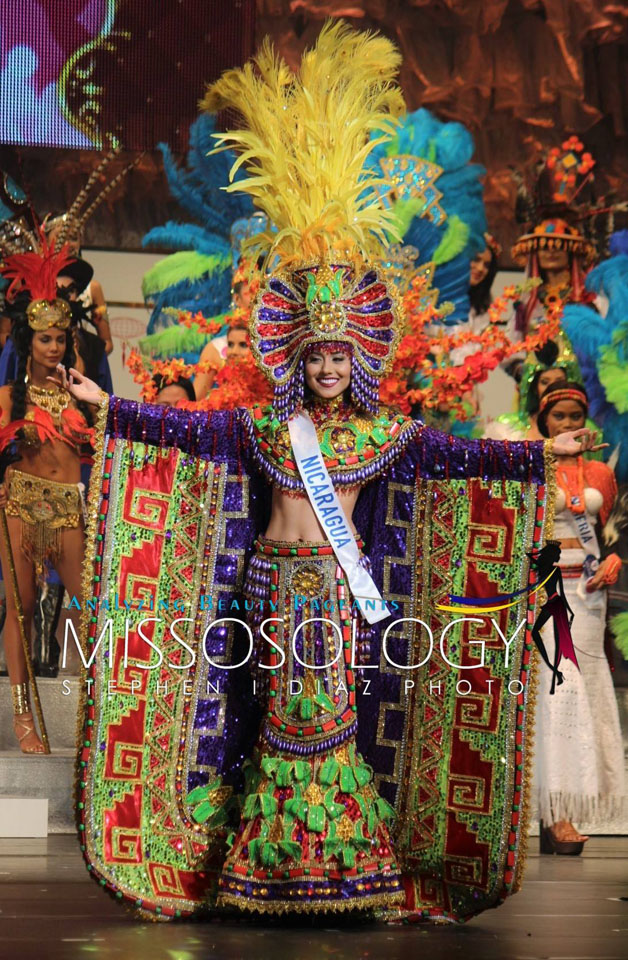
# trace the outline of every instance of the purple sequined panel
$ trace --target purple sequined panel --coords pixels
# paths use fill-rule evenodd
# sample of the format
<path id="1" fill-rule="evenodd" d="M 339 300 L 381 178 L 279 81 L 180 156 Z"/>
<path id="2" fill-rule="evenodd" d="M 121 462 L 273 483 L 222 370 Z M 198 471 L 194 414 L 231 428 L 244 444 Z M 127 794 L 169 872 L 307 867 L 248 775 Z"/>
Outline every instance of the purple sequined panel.
<path id="1" fill-rule="evenodd" d="M 390 299 L 386 297 L 375 301 L 371 304 L 363 304 L 353 307 L 352 312 L 363 314 L 374 314 L 386 312 L 391 309 L 392 303 Z M 369 336 L 373 337 L 375 331 L 369 330 Z M 388 331 L 392 339 L 393 331 Z"/>
<path id="2" fill-rule="evenodd" d="M 283 283 L 278 279 L 271 279 L 269 286 L 272 291 L 296 303 L 297 299 L 292 291 Z"/>
<path id="3" fill-rule="evenodd" d="M 107 433 L 114 437 L 166 447 L 177 447 L 184 452 L 221 461 L 232 459 L 235 465 L 239 459 L 238 440 L 241 430 L 238 411 L 203 412 L 182 410 L 151 404 L 145 404 L 113 397 L 110 402 L 107 426 Z"/>
<path id="4" fill-rule="evenodd" d="M 429 479 L 480 477 L 484 479 L 506 479 L 528 482 L 543 483 L 545 478 L 544 441 L 503 442 L 490 440 L 469 440 L 451 436 L 426 426 L 422 431 L 417 443 L 412 444 L 408 451 L 419 467 L 421 476 Z"/>
<path id="5" fill-rule="evenodd" d="M 377 280 L 377 276 L 375 272 L 371 271 L 366 273 L 359 283 L 357 287 L 358 290 L 362 290 L 369 286 Z"/>
<path id="6" fill-rule="evenodd" d="M 270 308 L 264 307 L 258 311 L 258 318 L 261 322 L 268 323 L 275 323 L 281 321 L 287 321 L 291 322 L 295 320 L 295 317 L 299 317 L 301 313 L 282 311 L 278 308 L 274 307 Z"/>

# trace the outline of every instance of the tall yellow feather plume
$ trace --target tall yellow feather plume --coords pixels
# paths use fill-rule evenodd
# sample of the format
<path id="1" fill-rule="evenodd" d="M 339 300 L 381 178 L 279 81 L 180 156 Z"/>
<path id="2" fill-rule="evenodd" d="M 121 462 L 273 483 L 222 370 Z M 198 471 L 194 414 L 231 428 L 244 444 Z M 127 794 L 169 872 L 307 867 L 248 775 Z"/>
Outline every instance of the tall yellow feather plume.
<path id="1" fill-rule="evenodd" d="M 293 74 L 265 39 L 254 60 L 240 69 L 229 70 L 209 88 L 200 108 L 215 112 L 228 107 L 242 114 L 245 126 L 215 135 L 220 149 L 235 149 L 238 155 L 227 191 L 246 191 L 276 229 L 252 237 L 249 243 L 252 254 L 278 255 L 281 267 L 307 260 L 346 258 L 352 261 L 380 256 L 388 234 L 396 235 L 393 214 L 385 208 L 374 188 L 385 181 L 374 173 L 364 173 L 364 163 L 376 144 L 392 139 L 405 104 L 395 78 L 402 58 L 391 41 L 371 33 L 354 31 L 348 24 L 337 21 L 325 23 L 314 48 L 304 53 L 298 73 Z M 233 178 L 242 165 L 247 177 L 234 183 Z M 373 130 L 381 131 L 376 140 L 368 140 Z"/>

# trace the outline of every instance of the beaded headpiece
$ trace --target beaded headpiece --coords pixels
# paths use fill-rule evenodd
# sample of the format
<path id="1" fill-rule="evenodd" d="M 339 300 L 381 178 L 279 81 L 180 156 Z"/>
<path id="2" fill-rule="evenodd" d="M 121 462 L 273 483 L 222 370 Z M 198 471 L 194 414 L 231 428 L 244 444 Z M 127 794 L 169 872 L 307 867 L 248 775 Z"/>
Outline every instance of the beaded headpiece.
<path id="1" fill-rule="evenodd" d="M 516 213 L 517 219 L 529 228 L 512 249 L 512 255 L 516 262 L 524 264 L 529 257 L 541 250 L 564 250 L 586 261 L 593 260 L 595 250 L 580 229 L 573 226 L 574 222 L 585 223 L 591 214 L 594 159 L 578 138 L 571 136 L 560 145 L 550 149 L 536 168 L 533 180 L 528 180 L 521 174 L 517 172 L 518 187 Z"/>
<path id="2" fill-rule="evenodd" d="M 31 299 L 26 309 L 26 316 L 29 326 L 36 331 L 40 331 L 55 327 L 66 329 L 71 323 L 71 310 L 68 302 L 57 297 L 57 278 L 68 265 L 74 262 L 74 257 L 68 255 L 70 249 L 67 245 L 56 252 L 52 243 L 42 234 L 39 239 L 39 250 L 5 256 L 0 266 L 0 273 L 11 282 L 6 292 L 6 299 L 10 304 L 22 292 L 27 291 Z"/>
<path id="3" fill-rule="evenodd" d="M 558 402 L 564 400 L 574 400 L 581 404 L 588 411 L 588 400 L 584 391 L 578 390 L 572 387 L 566 387 L 546 392 L 541 399 L 539 412 L 545 410 L 550 403 Z"/>
<path id="4" fill-rule="evenodd" d="M 588 262 L 594 257 L 594 248 L 578 230 L 561 218 L 545 219 L 535 227 L 533 231 L 522 236 L 512 248 L 512 255 L 515 260 L 521 263 L 525 263 L 530 254 L 543 250 L 563 250 L 582 258 Z"/>
<path id="5" fill-rule="evenodd" d="M 304 387 L 303 352 L 314 344 L 345 343 L 351 347 L 353 360 L 351 388 L 353 402 L 370 411 L 377 410 L 378 382 L 390 364 L 398 336 L 398 310 L 394 294 L 375 265 L 395 231 L 395 217 L 381 195 L 382 175 L 365 169 L 365 161 L 375 145 L 391 139 L 397 126 L 394 117 L 403 112 L 403 97 L 394 80 L 401 58 L 392 43 L 383 37 L 357 32 L 339 21 L 324 25 L 315 47 L 304 54 L 298 74 L 293 74 L 266 40 L 253 63 L 227 73 L 208 90 L 203 106 L 211 112 L 231 107 L 244 117 L 247 127 L 216 136 L 220 149 L 234 148 L 241 155 L 232 169 L 232 178 L 242 165 L 248 174 L 225 189 L 247 192 L 268 218 L 268 228 L 243 242 L 244 254 L 256 259 L 262 254 L 271 273 L 263 282 L 251 314 L 251 345 L 258 364 L 275 388 L 275 415 L 284 422 L 302 401 Z M 371 130 L 384 131 L 376 140 L 368 141 Z"/>

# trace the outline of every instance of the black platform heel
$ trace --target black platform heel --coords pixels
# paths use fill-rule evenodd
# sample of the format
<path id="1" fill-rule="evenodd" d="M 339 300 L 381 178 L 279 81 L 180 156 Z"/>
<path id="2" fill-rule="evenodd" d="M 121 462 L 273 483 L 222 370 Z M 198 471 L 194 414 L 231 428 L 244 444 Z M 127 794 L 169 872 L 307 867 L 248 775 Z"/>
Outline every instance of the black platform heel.
<path id="1" fill-rule="evenodd" d="M 543 821 L 540 821 L 540 853 L 572 856 L 576 856 L 582 853 L 585 841 L 558 841 L 555 837 L 550 827 L 545 827 Z"/>

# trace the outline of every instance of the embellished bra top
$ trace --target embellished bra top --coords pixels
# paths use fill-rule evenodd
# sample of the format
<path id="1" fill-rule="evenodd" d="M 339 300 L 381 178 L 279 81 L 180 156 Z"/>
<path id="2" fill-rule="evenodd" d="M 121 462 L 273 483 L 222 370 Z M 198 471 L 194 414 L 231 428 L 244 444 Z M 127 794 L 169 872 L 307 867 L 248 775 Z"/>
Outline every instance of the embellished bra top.
<path id="1" fill-rule="evenodd" d="M 564 492 L 559 489 L 556 494 L 553 536 L 559 540 L 574 538 L 574 530 L 571 513 L 566 506 L 566 498 Z M 585 513 L 590 523 L 594 525 L 604 504 L 603 494 L 595 488 L 584 487 L 584 495 Z"/>
<path id="2" fill-rule="evenodd" d="M 559 486 L 556 492 L 555 507 L 554 536 L 558 539 L 566 539 L 574 536 L 570 510 L 567 501 L 567 493 L 579 495 L 582 499 L 585 513 L 590 523 L 594 525 L 599 516 L 602 526 L 606 523 L 617 494 L 617 487 L 613 471 L 607 464 L 578 457 L 567 463 L 559 464 L 557 468 Z"/>
<path id="3" fill-rule="evenodd" d="M 341 397 L 330 401 L 314 401 L 304 407 L 314 423 L 322 455 L 334 486 L 354 487 L 363 485 L 381 474 L 405 449 L 408 443 L 422 428 L 422 424 L 385 408 L 377 414 L 370 414 L 344 402 Z M 278 421 L 273 415 L 272 407 L 256 404 L 245 416 L 245 426 L 253 447 L 254 455 L 262 471 L 271 482 L 281 488 L 289 491 L 304 490 L 294 457 L 287 423 Z"/>
<path id="4" fill-rule="evenodd" d="M 32 449 L 37 449 L 46 441 L 62 440 L 70 445 L 78 448 L 84 444 L 92 444 L 94 430 L 89 427 L 85 418 L 81 411 L 71 406 L 71 398 L 65 391 L 54 388 L 38 387 L 29 382 L 26 393 L 26 402 L 36 408 L 28 411 L 19 426 L 15 423 L 16 431 L 21 428 L 20 442 Z"/>
<path id="5" fill-rule="evenodd" d="M 604 497 L 601 491 L 592 487 L 584 487 L 584 504 L 586 513 L 595 518 L 600 511 L 604 503 Z M 558 520 L 558 515 L 566 510 L 566 495 L 560 488 L 557 492 L 555 504 L 556 520 Z"/>

